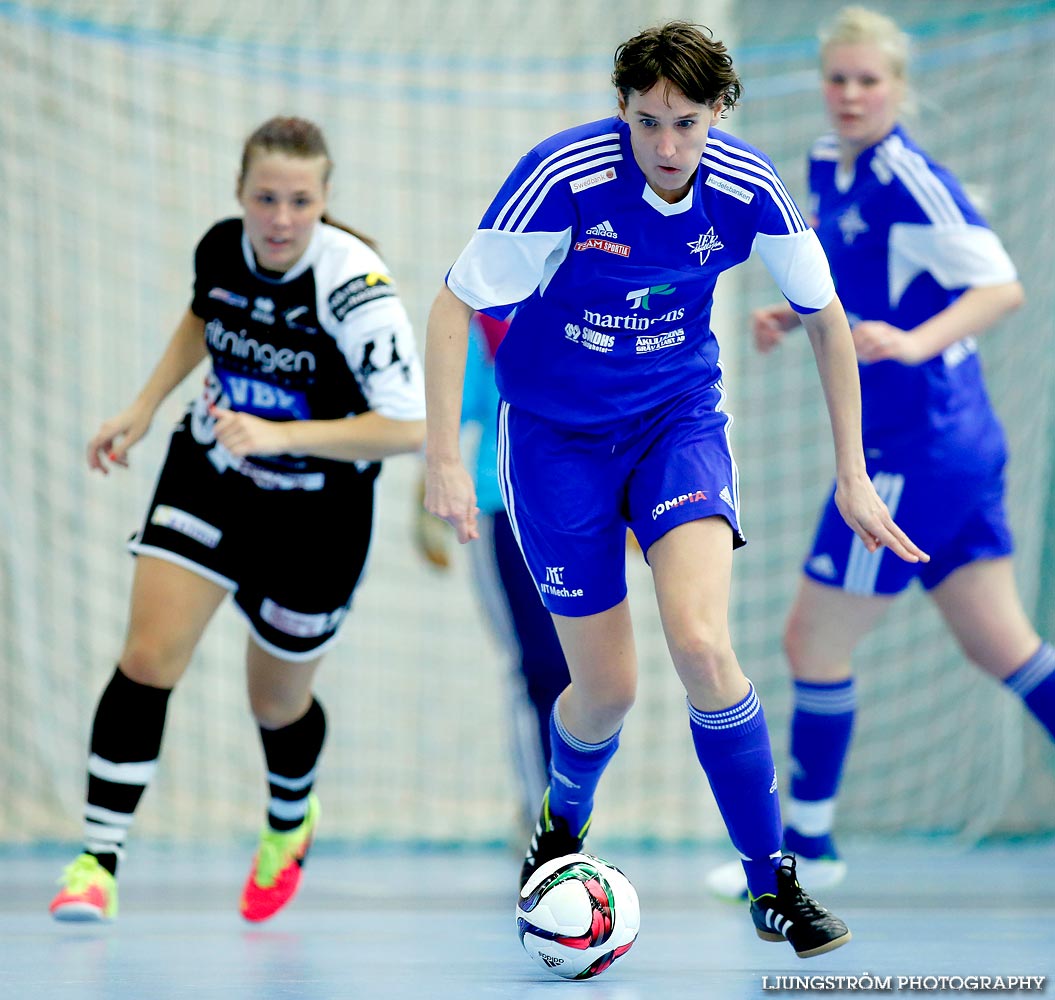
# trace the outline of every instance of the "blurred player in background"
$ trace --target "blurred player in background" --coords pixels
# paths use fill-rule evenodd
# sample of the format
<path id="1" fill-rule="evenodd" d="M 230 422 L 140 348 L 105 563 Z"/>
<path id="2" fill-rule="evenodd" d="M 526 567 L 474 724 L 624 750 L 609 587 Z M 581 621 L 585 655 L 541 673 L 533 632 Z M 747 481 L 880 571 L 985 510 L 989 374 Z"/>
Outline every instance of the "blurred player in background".
<path id="1" fill-rule="evenodd" d="M 570 682 L 567 665 L 553 624 L 519 548 L 503 504 L 498 478 L 498 438 L 497 423 L 499 396 L 495 382 L 494 357 L 510 324 L 479 312 L 472 317 L 462 402 L 462 423 L 479 427 L 474 466 L 474 484 L 480 512 L 477 523 L 481 544 L 470 548 L 472 577 L 479 604 L 498 644 L 506 651 L 510 668 L 510 742 L 518 782 L 520 819 L 525 827 L 531 827 L 548 781 L 550 750 L 549 722 L 555 700 Z M 416 542 L 431 563 L 445 569 L 449 564 L 450 528 L 421 508 L 416 519 Z"/>
<path id="2" fill-rule="evenodd" d="M 968 658 L 1019 696 L 1051 735 L 1055 735 L 1055 648 L 1040 639 L 1023 610 L 1012 569 L 1012 541 L 1004 508 L 1006 448 L 1003 431 L 988 399 L 974 339 L 1018 307 L 1024 298 L 1014 265 L 955 177 L 921 150 L 898 121 L 908 99 L 908 39 L 889 18 L 861 7 L 844 8 L 822 37 L 823 95 L 835 133 L 818 140 L 810 153 L 809 180 L 817 230 L 852 325 L 863 394 L 863 430 L 869 476 L 899 524 L 932 555 L 929 564 L 909 564 L 880 549 L 870 550 L 846 527 L 829 497 L 786 626 L 784 643 L 795 687 L 791 731 L 792 785 L 785 806 L 785 849 L 798 855 L 799 868 L 818 887 L 837 883 L 846 873 L 832 836 L 837 791 L 851 739 L 856 703 L 850 658 L 860 640 L 877 624 L 895 598 L 918 577 Z M 753 322 L 756 347 L 766 353 L 801 321 L 792 308 L 781 305 L 755 311 Z M 712 871 L 707 881 L 719 895 L 736 896 L 746 892 L 739 864 Z"/>
<path id="3" fill-rule="evenodd" d="M 66 868 L 50 912 L 62 920 L 111 920 L 119 909 L 115 877 L 134 811 L 158 764 L 169 695 L 184 672 L 206 625 L 229 592 L 249 627 L 246 662 L 250 706 L 260 728 L 270 790 L 268 817 L 239 908 L 248 921 L 268 919 L 294 895 L 320 813 L 312 789 L 327 722 L 311 687 L 322 653 L 335 640 L 365 563 L 372 530 L 374 486 L 381 458 L 420 448 L 424 429 L 423 385 L 413 332 L 384 264 L 366 238 L 330 221 L 325 213 L 332 165 L 321 130 L 300 118 L 274 118 L 261 125 L 245 142 L 236 193 L 244 215 L 216 223 L 197 244 L 193 298 L 157 365 L 131 406 L 104 422 L 87 446 L 88 467 L 107 473 L 110 465 L 126 466 L 129 449 L 145 435 L 160 404 L 207 355 L 212 363 L 202 391 L 174 431 L 146 518 L 129 545 L 136 558 L 129 628 L 119 662 L 97 706 L 91 733 L 83 852 Z"/>
<path id="4" fill-rule="evenodd" d="M 668 647 L 688 695 L 688 717 L 694 745 L 751 886 L 750 912 L 760 938 L 789 941 L 801 958 L 826 952 L 850 940 L 846 925 L 802 891 L 792 858 L 780 857 L 781 823 L 772 753 L 762 708 L 732 649 L 727 620 L 733 550 L 741 544 L 737 471 L 730 450 L 717 343 L 709 322 L 716 277 L 757 251 L 809 330 L 832 421 L 841 510 L 869 550 L 886 545 L 911 562 L 926 557 L 894 523 L 866 474 L 860 435 L 859 389 L 852 338 L 820 245 L 764 154 L 713 126 L 738 100 L 741 86 L 725 46 L 692 24 L 673 22 L 641 32 L 617 49 L 614 74 L 619 114 L 554 135 L 526 154 L 502 187 L 433 303 L 427 335 L 427 508 L 453 525 L 461 542 L 478 537 L 476 494 L 459 454 L 459 420 L 469 321 L 473 310 L 515 315 L 497 355 L 500 481 L 511 525 L 560 637 L 573 680 L 553 709 L 551 778 L 521 874 L 522 886 L 542 863 L 581 848 L 590 824 L 594 793 L 635 696 L 637 667 L 625 578 L 625 535 L 629 525 L 650 564 Z"/>

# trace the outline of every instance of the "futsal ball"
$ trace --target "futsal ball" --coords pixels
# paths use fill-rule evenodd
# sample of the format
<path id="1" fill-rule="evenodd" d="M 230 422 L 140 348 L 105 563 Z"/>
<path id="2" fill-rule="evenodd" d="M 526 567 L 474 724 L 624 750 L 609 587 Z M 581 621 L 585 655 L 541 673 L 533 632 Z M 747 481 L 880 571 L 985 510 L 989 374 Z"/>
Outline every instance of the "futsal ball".
<path id="1" fill-rule="evenodd" d="M 549 972 L 565 979 L 587 979 L 601 974 L 630 949 L 636 938 L 640 924 L 639 901 L 634 887 L 619 869 L 594 856 L 582 854 L 569 854 L 542 864 L 532 875 L 520 892 L 516 912 L 517 928 L 521 942 L 530 957 Z"/>

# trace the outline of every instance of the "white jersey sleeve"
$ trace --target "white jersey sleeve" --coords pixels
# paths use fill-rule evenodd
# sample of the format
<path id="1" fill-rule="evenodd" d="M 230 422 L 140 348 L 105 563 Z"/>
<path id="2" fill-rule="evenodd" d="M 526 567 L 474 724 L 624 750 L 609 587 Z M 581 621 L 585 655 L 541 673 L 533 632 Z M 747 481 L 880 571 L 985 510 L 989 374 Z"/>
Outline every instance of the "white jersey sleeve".
<path id="1" fill-rule="evenodd" d="M 1017 279 L 1017 271 L 999 238 L 992 230 L 982 226 L 963 224 L 940 225 L 897 223 L 890 227 L 889 254 L 890 296 L 892 305 L 896 305 L 913 279 L 922 272 L 929 272 L 940 285 L 949 290 L 971 287 L 982 287 L 1008 283 Z"/>
<path id="2" fill-rule="evenodd" d="M 385 265 L 375 252 L 355 238 L 334 230 L 333 252 L 324 255 L 316 265 L 320 318 L 325 329 L 334 338 L 370 409 L 386 417 L 397 420 L 424 420 L 424 383 L 422 367 L 411 323 Z"/>
<path id="3" fill-rule="evenodd" d="M 896 307 L 908 287 L 919 274 L 927 272 L 946 290 L 1002 284 L 1016 280 L 1017 272 L 1001 241 L 988 226 L 957 180 L 947 171 L 907 145 L 899 135 L 893 134 L 878 147 L 872 165 L 873 172 L 884 184 L 896 179 L 918 217 L 909 221 L 895 221 L 890 225 L 888 255 L 890 305 Z"/>
<path id="4" fill-rule="evenodd" d="M 389 298 L 373 302 L 361 308 L 363 313 L 342 323 L 336 333 L 337 342 L 351 369 L 355 374 L 364 397 L 371 410 L 393 420 L 421 420 L 425 418 L 423 372 L 409 317 L 398 298 Z"/>
<path id="5" fill-rule="evenodd" d="M 567 255 L 570 247 L 572 231 L 570 227 L 561 232 L 513 232 L 495 229 L 481 229 L 476 232 L 449 272 L 446 282 L 453 293 L 476 310 L 523 301 L 540 287 L 544 290 L 550 279 Z"/>
<path id="6" fill-rule="evenodd" d="M 782 235 L 757 234 L 753 247 L 782 292 L 792 305 L 801 311 L 812 312 L 826 307 L 835 296 L 835 289 L 827 259 L 815 232 L 810 230 Z"/>

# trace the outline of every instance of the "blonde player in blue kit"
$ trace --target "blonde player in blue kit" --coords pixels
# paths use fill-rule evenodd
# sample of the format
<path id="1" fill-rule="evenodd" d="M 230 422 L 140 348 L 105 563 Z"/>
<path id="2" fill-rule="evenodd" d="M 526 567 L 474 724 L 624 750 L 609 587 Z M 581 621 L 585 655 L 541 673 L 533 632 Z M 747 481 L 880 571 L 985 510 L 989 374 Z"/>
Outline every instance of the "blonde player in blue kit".
<path id="1" fill-rule="evenodd" d="M 919 148 L 898 121 L 907 96 L 908 39 L 889 18 L 864 8 L 844 8 L 822 39 L 824 95 L 835 133 L 816 142 L 810 154 L 810 190 L 816 206 L 816 227 L 851 322 L 861 369 L 863 429 L 869 476 L 899 523 L 932 554 L 928 565 L 911 565 L 866 547 L 845 527 L 831 499 L 824 510 L 786 628 L 785 646 L 795 687 L 790 752 L 795 763 L 786 815 L 785 848 L 798 856 L 800 870 L 816 885 L 829 886 L 843 879 L 846 867 L 832 837 L 837 791 L 851 739 L 856 706 L 851 660 L 854 648 L 916 577 L 933 600 L 968 658 L 1019 695 L 1041 724 L 1055 736 L 1055 650 L 1037 635 L 1023 610 L 1012 571 L 1012 541 L 1004 509 L 1006 440 L 987 396 L 974 338 L 1021 304 L 1023 296 L 1011 259 L 954 177 Z M 756 345 L 767 352 L 800 320 L 782 304 L 757 311 L 753 319 Z M 742 869 L 734 862 L 710 873 L 708 883 L 717 894 L 734 898 L 746 893 Z"/>
<path id="2" fill-rule="evenodd" d="M 739 484 L 729 445 L 718 345 L 708 323 L 717 276 L 757 251 L 809 331 L 830 412 L 837 460 L 839 508 L 869 551 L 885 546 L 912 562 L 927 558 L 894 523 L 867 476 L 860 438 L 859 390 L 852 338 L 819 243 L 764 154 L 714 126 L 739 98 L 740 84 L 724 45 L 693 24 L 674 22 L 643 31 L 617 49 L 613 74 L 619 114 L 554 135 L 526 154 L 502 187 L 471 240 L 449 272 L 430 313 L 426 350 L 427 508 L 454 525 L 461 543 L 477 537 L 475 490 L 459 454 L 458 433 L 469 318 L 474 310 L 515 317 L 495 360 L 500 404 L 499 473 L 509 518 L 543 601 L 553 615 L 573 679 L 552 713 L 550 782 L 522 873 L 522 885 L 541 863 L 580 848 L 590 823 L 594 792 L 634 699 L 637 668 L 625 580 L 625 532 L 631 527 L 652 569 L 668 647 L 687 694 L 691 737 L 751 886 L 750 912 L 760 938 L 789 941 L 800 958 L 828 952 L 850 940 L 847 925 L 808 896 L 797 883 L 794 859 L 780 856 L 781 824 L 774 765 L 762 708 L 731 647 L 727 617 L 733 549 L 744 543 L 739 524 Z"/>

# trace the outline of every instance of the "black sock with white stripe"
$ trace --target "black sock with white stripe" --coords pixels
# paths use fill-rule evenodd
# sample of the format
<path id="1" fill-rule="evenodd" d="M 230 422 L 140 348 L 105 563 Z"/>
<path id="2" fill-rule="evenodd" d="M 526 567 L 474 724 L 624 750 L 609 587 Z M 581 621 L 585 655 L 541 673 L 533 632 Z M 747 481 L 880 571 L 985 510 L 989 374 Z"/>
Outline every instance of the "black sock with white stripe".
<path id="1" fill-rule="evenodd" d="M 287 726 L 271 730 L 261 727 L 260 731 L 268 772 L 270 795 L 268 823 L 272 830 L 287 831 L 297 828 L 303 821 L 308 809 L 308 798 L 314 783 L 317 763 L 325 740 L 326 726 L 325 714 L 320 703 L 315 698 L 304 716 Z"/>
<path id="2" fill-rule="evenodd" d="M 156 769 L 171 689 L 161 689 L 138 683 L 125 675 L 118 666 L 102 694 L 95 713 L 91 736 L 84 824 L 85 851 L 95 856 L 104 868 L 114 875 L 123 853 L 123 845 L 137 805 Z"/>

